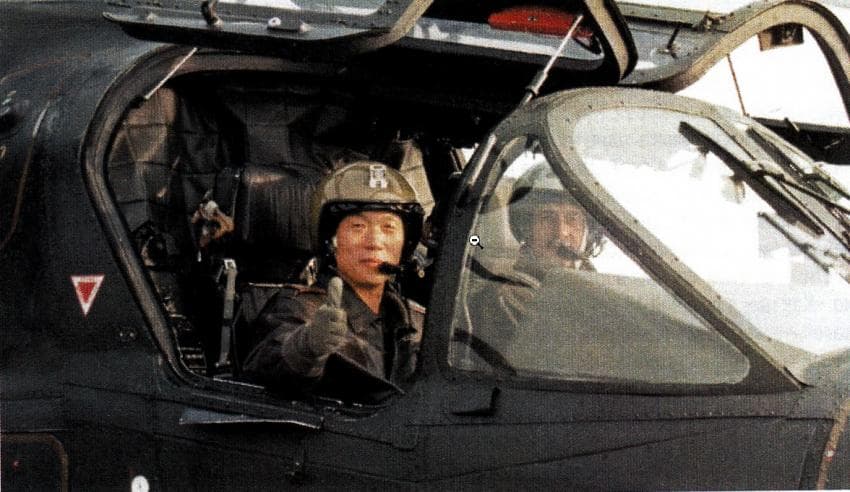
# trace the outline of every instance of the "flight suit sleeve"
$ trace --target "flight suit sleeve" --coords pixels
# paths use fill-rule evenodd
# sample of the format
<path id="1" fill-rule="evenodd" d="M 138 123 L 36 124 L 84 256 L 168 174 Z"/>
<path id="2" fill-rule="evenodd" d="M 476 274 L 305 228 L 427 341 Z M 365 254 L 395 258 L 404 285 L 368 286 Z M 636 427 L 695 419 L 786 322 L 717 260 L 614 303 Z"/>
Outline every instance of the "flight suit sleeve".
<path id="1" fill-rule="evenodd" d="M 316 292 L 294 289 L 283 289 L 258 317 L 258 332 L 266 334 L 256 345 L 247 357 L 244 366 L 245 375 L 264 384 L 278 386 L 293 383 L 302 386 L 316 380 L 321 376 L 324 360 L 317 357 L 308 347 L 306 337 L 309 324 L 320 304 L 323 296 Z"/>
<path id="2" fill-rule="evenodd" d="M 483 286 L 479 291 L 472 295 L 469 304 L 470 314 L 473 322 L 472 331 L 478 338 L 499 350 L 505 350 L 521 331 L 524 322 L 528 317 L 530 307 L 540 288 L 541 284 L 535 277 L 520 271 L 515 271 L 503 275 L 503 280 L 499 282 L 492 281 Z"/>

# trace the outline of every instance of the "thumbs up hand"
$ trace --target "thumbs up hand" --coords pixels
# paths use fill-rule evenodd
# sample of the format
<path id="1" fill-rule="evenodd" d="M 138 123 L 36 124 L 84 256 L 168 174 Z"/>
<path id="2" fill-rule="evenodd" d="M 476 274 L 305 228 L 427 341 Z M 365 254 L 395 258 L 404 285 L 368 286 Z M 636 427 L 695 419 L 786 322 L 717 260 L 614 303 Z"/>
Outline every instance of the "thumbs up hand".
<path id="1" fill-rule="evenodd" d="M 345 343 L 348 333 L 347 314 L 341 307 L 343 283 L 339 277 L 333 277 L 328 284 L 327 301 L 318 308 L 312 321 L 307 328 L 307 343 L 310 350 L 318 357 L 327 356 Z"/>

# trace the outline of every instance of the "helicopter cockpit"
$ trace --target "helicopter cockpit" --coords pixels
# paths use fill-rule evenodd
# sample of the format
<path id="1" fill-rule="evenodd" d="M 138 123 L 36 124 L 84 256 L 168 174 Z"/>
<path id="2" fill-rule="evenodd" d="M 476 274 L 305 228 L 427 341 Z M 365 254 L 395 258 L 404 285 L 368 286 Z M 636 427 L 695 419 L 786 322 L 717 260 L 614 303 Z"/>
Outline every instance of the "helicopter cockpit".
<path id="1" fill-rule="evenodd" d="M 564 37 L 563 54 L 552 59 L 551 80 L 585 84 L 616 81 L 633 66 L 634 59 L 623 21 L 608 4 L 576 2 L 565 10 L 546 7 L 529 10 L 509 5 L 461 8 L 440 2 L 419 18 L 430 2 L 414 0 L 393 5 L 353 3 L 350 7 L 327 9 L 324 3 L 305 2 L 296 9 L 213 2 L 201 13 L 193 2 L 178 3 L 160 15 L 149 15 L 150 5 L 104 14 L 133 36 L 214 48 L 170 48 L 156 63 L 160 76 L 151 76 L 128 106 L 115 108 L 122 115 L 105 153 L 106 182 L 163 311 L 181 362 L 195 374 L 228 378 L 237 375 L 251 335 L 243 329 L 283 283 L 311 281 L 309 201 L 312 190 L 322 177 L 346 163 L 367 157 L 399 169 L 412 184 L 429 218 L 427 236 L 418 250 L 422 267 L 400 279 L 408 296 L 426 305 L 431 287 L 431 269 L 443 223 L 441 205 L 448 204 L 465 161 L 461 149 L 470 149 L 522 97 L 522 89 L 549 59 L 549 53 Z M 259 34 L 250 30 L 260 15 L 275 15 Z M 393 46 L 377 49 L 402 37 L 409 30 L 409 35 Z M 457 45 L 454 53 L 445 52 L 446 44 Z M 304 25 L 290 25 L 293 15 Z"/>
<path id="2" fill-rule="evenodd" d="M 669 169 L 688 168 L 694 177 L 712 176 L 719 183 L 710 198 L 731 196 L 755 215 L 739 226 L 766 243 L 781 235 L 793 244 L 800 241 L 782 220 L 801 220 L 813 230 L 821 227 L 805 212 L 794 215 L 758 193 L 742 192 L 738 169 L 730 179 L 715 168 L 734 166 L 746 170 L 750 160 L 792 159 L 767 136 L 756 134 L 747 158 L 728 155 L 729 129 L 707 137 L 700 118 L 671 119 L 670 114 L 686 114 L 688 103 L 658 91 L 642 96 L 600 88 L 573 91 L 588 103 L 559 110 L 559 98 L 523 105 L 541 93 L 544 80 L 553 87 L 610 86 L 629 81 L 678 90 L 724 52 L 726 39 L 757 34 L 772 26 L 769 8 L 733 19 L 732 36 L 696 25 L 689 28 L 700 49 L 666 65 L 637 65 L 634 45 L 619 13 L 606 2 L 576 2 L 589 19 L 579 28 L 580 16 L 560 16 L 556 34 L 565 35 L 562 46 L 547 60 L 541 47 L 529 47 L 528 33 L 507 34 L 496 48 L 486 38 L 498 29 L 527 29 L 528 9 L 456 9 L 442 2 L 417 19 L 420 1 L 402 2 L 410 11 L 395 20 L 411 27 L 406 37 L 385 25 L 387 38 L 371 38 L 361 30 L 386 6 L 359 13 L 306 10 L 316 30 L 272 22 L 260 37 L 251 38 L 245 23 L 225 22 L 219 30 L 213 14 L 187 10 L 173 19 L 144 16 L 144 8 L 109 17 L 138 38 L 201 44 L 215 49 L 168 48 L 147 63 L 157 67 L 116 112 L 122 114 L 104 157 L 107 183 L 163 313 L 180 362 L 197 375 L 238 380 L 239 360 L 246 352 L 244 327 L 283 282 L 310 282 L 310 229 L 306 211 L 312 187 L 335 167 L 365 157 L 397 167 L 409 178 L 431 216 L 422 251 L 424 266 L 432 263 L 446 243 L 463 267 L 457 285 L 459 302 L 452 305 L 448 364 L 466 372 L 492 371 L 595 382 L 671 386 L 731 386 L 752 378 L 751 361 L 782 359 L 795 327 L 762 317 L 764 303 L 751 286 L 701 263 L 718 252 L 689 244 L 679 253 L 680 233 L 668 222 L 659 231 L 634 228 L 610 211 L 621 205 L 646 225 L 678 208 L 674 203 L 659 204 L 665 190 L 700 188 Z M 545 294 L 530 310 L 553 315 L 534 320 L 541 333 L 565 333 L 558 325 L 576 314 L 555 293 L 577 288 L 598 293 L 598 304 L 620 304 L 622 310 L 608 309 L 610 326 L 643 319 L 611 336 L 633 335 L 634 344 L 605 343 L 610 370 L 587 371 L 592 364 L 575 353 L 550 351 L 551 360 L 537 358 L 542 338 L 529 335 L 512 354 L 499 354 L 498 323 L 476 321 L 476 298 L 499 288 L 522 246 L 504 227 L 509 213 L 497 200 L 527 164 L 541 159 L 591 218 L 611 229 L 603 231 L 607 244 L 594 272 L 573 272 L 543 281 Z M 737 258 L 738 271 L 771 270 L 777 263 L 797 283 L 808 286 L 812 269 L 800 270 L 800 254 L 763 245 L 751 258 Z M 631 350 L 660 315 L 670 333 L 691 333 L 682 339 L 657 329 L 658 341 L 679 358 L 662 368 L 652 365 L 652 353 Z M 743 301 L 722 306 L 744 313 L 733 322 L 720 322 L 694 310 L 711 289 Z M 433 305 L 430 269 L 401 279 L 413 300 Z M 458 230 L 447 231 L 446 206 L 455 205 L 452 228 L 479 227 L 487 248 L 451 243 Z M 628 184 L 652 182 L 652 200 L 631 190 L 618 197 L 617 178 L 608 190 L 604 179 L 633 172 L 632 167 L 641 169 Z M 643 50 L 666 36 L 641 12 L 633 12 Z M 594 190 L 575 193 L 565 170 L 585 166 L 594 174 Z M 747 350 L 756 343 L 772 344 L 758 325 L 781 331 L 776 355 Z M 804 254 L 818 266 L 843 245 L 810 246 L 823 254 Z M 724 224 L 705 219 L 715 233 L 687 236 L 713 245 Z M 497 147 L 509 157 L 488 155 L 497 141 L 490 130 L 505 114 Z M 844 298 L 829 269 L 826 298 Z M 219 12 L 238 18 L 248 6 L 228 4 Z M 459 152 L 480 143 L 469 167 Z M 646 155 L 612 155 L 611 145 L 625 152 L 643 147 Z M 730 116 L 703 109 L 711 121 L 735 121 Z M 710 153 L 726 164 L 712 168 L 700 160 Z M 836 319 L 818 320 L 824 330 L 835 332 Z M 553 339 L 546 347 L 588 346 Z M 338 57 L 333 52 L 345 39 L 354 43 Z M 462 208 L 481 200 L 473 219 Z M 685 261 L 687 276 L 668 265 Z M 703 372 L 691 370 L 693 360 L 702 360 Z M 644 201 L 658 205 L 635 211 Z M 627 312 L 640 304 L 644 314 Z M 581 126 L 573 119 L 586 112 Z M 725 249 L 741 248 L 734 240 Z"/>

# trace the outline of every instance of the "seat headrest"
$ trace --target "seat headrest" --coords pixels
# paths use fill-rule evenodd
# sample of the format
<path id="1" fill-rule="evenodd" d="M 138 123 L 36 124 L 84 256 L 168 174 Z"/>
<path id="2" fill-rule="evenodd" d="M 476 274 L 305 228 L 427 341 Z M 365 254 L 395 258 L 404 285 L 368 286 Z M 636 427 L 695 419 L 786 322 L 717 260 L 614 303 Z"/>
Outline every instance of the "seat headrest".
<path id="1" fill-rule="evenodd" d="M 254 272 L 253 277 L 273 281 L 285 281 L 299 272 L 311 254 L 310 249 L 313 231 L 310 222 L 310 201 L 317 184 L 323 176 L 321 172 L 313 169 L 305 170 L 292 167 L 278 167 L 247 165 L 241 170 L 237 183 L 238 189 L 235 195 L 234 213 L 235 231 L 234 236 L 241 261 L 240 272 Z"/>
<path id="2" fill-rule="evenodd" d="M 263 166 L 247 166 L 242 171 L 239 190 L 237 194 L 235 215 L 236 227 L 236 237 L 246 244 L 278 248 L 309 250 L 313 234 L 310 222 L 310 203 L 313 192 L 322 175 L 315 171 L 306 172 L 293 168 L 275 168 Z"/>

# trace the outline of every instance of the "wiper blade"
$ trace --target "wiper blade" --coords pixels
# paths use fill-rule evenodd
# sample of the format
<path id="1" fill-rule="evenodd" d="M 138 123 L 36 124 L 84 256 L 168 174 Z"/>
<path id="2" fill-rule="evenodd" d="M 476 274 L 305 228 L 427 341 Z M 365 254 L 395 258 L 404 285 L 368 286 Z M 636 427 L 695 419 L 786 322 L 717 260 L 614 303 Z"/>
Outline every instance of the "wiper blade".
<path id="1" fill-rule="evenodd" d="M 679 133 L 696 146 L 706 148 L 718 156 L 738 176 L 744 178 L 757 194 L 763 199 L 784 219 L 790 223 L 799 223 L 814 234 L 819 236 L 823 234 L 824 230 L 806 208 L 797 201 L 782 185 L 789 182 L 780 168 L 773 163 L 742 159 L 732 153 L 723 145 L 692 125 L 684 121 L 679 124 Z"/>
<path id="2" fill-rule="evenodd" d="M 773 216 L 764 212 L 758 212 L 758 217 L 764 220 L 815 263 L 819 267 L 825 272 L 829 273 L 834 269 L 839 267 L 835 264 L 822 259 L 819 255 L 836 260 L 842 260 L 847 263 L 850 263 L 850 258 L 846 254 L 840 253 L 827 249 L 818 247 L 810 242 L 798 239 L 793 233 L 784 226 Z M 846 281 L 850 282 L 850 273 L 844 268 L 840 274 Z"/>
<path id="3" fill-rule="evenodd" d="M 757 128 L 751 127 L 746 131 L 748 135 L 759 143 L 762 148 L 774 159 L 784 163 L 795 171 L 802 181 L 823 183 L 845 198 L 850 200 L 850 194 L 837 182 L 819 167 L 814 167 L 812 172 L 807 172 L 792 161 L 778 145 Z M 825 194 L 819 187 L 814 189 L 802 185 L 787 177 L 781 170 L 770 172 L 770 175 L 785 184 L 817 200 L 823 204 L 837 209 L 846 214 L 850 214 L 850 210 Z"/>
<path id="4" fill-rule="evenodd" d="M 834 200 L 816 191 L 812 190 L 789 179 L 782 173 L 778 174 L 769 173 L 770 176 L 775 178 L 779 181 L 817 200 L 823 204 L 834 208 L 846 214 L 850 214 L 850 209 L 840 204 Z"/>
<path id="5" fill-rule="evenodd" d="M 806 196 L 804 200 L 799 200 L 803 206 L 810 205 L 812 198 L 828 210 L 830 215 L 838 222 L 834 224 L 831 219 L 819 222 L 835 237 L 850 250 L 850 209 L 838 202 L 839 198 L 850 199 L 850 193 L 819 166 L 815 165 L 810 169 L 802 167 L 795 162 L 782 147 L 785 143 L 776 139 L 757 127 L 750 126 L 746 133 L 776 162 L 792 170 L 795 178 L 788 179 L 783 175 L 779 180 L 785 185 Z"/>
<path id="6" fill-rule="evenodd" d="M 850 193 L 837 181 L 820 167 L 817 163 L 813 166 L 812 171 L 803 175 L 803 179 L 808 182 L 824 183 L 824 184 L 844 198 L 850 200 Z"/>

